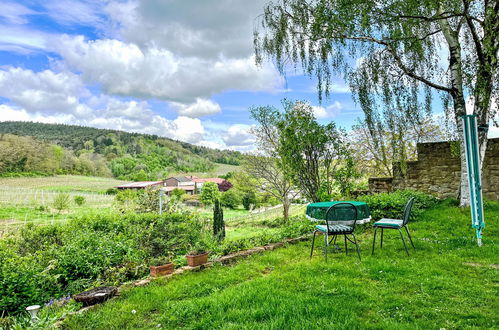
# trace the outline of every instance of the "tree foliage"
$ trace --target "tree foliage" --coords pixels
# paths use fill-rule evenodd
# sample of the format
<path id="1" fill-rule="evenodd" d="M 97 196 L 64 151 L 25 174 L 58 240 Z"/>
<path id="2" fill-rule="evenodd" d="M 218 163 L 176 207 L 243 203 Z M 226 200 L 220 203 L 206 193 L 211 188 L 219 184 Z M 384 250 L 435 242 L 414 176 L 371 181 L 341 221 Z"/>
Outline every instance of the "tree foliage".
<path id="1" fill-rule="evenodd" d="M 1 122 L 0 130 L 0 174 L 35 172 L 50 174 L 76 174 L 102 176 L 113 176 L 120 179 L 140 181 L 155 180 L 167 176 L 169 171 L 186 172 L 207 172 L 214 168 L 214 162 L 234 164 L 239 164 L 243 156 L 238 152 L 216 150 L 192 145 L 156 136 L 76 126 L 22 122 Z"/>
<path id="2" fill-rule="evenodd" d="M 213 216 L 213 232 L 214 236 L 218 241 L 222 241 L 225 237 L 225 226 L 222 205 L 219 198 L 214 201 Z"/>
<path id="3" fill-rule="evenodd" d="M 204 205 L 210 205 L 214 204 L 215 201 L 218 200 L 220 194 L 217 183 L 212 182 L 205 182 L 202 187 L 202 189 L 200 199 Z"/>
<path id="4" fill-rule="evenodd" d="M 497 62 L 499 45 L 499 2 L 486 0 L 479 1 L 463 0 L 427 0 L 423 1 L 407 0 L 369 1 L 357 0 L 283 0 L 267 4 L 258 26 L 255 30 L 255 46 L 258 64 L 267 56 L 274 59 L 280 72 L 284 73 L 291 65 L 301 65 L 306 74 L 317 76 L 319 97 L 328 96 L 331 89 L 332 77 L 336 74 L 343 76 L 349 83 L 354 96 L 361 106 L 368 121 L 381 107 L 390 112 L 401 108 L 410 116 L 417 114 L 417 110 L 423 107 L 429 112 L 431 108 L 433 91 L 438 91 L 444 100 L 444 109 L 450 104 L 457 123 L 461 125 L 460 116 L 465 114 L 465 99 L 467 95 L 474 99 L 473 113 L 478 115 L 478 125 L 487 125 L 497 112 L 497 106 L 491 108 L 493 98 L 498 98 Z M 462 152 L 462 194 L 466 189 L 465 158 Z M 482 131 L 480 135 L 480 146 L 482 159 L 486 148 L 486 133 Z"/>
<path id="5" fill-rule="evenodd" d="M 287 181 L 300 188 L 307 198 L 313 201 L 318 201 L 331 195 L 334 187 L 334 177 L 336 170 L 342 166 L 342 162 L 349 153 L 344 131 L 338 129 L 334 123 L 322 124 L 318 123 L 314 116 L 312 107 L 306 103 L 300 102 L 295 103 L 285 100 L 283 103 L 284 111 L 280 111 L 272 107 L 259 107 L 251 110 L 252 116 L 258 123 L 257 127 L 253 130 L 261 150 L 265 150 L 274 163 L 269 163 L 267 167 L 261 170 L 262 174 L 265 170 L 270 171 L 273 165 L 274 170 L 268 173 L 270 177 L 274 176 L 274 180 L 281 185 Z M 277 174 L 283 175 L 283 180 L 275 180 Z M 254 164 L 254 168 L 259 164 Z"/>

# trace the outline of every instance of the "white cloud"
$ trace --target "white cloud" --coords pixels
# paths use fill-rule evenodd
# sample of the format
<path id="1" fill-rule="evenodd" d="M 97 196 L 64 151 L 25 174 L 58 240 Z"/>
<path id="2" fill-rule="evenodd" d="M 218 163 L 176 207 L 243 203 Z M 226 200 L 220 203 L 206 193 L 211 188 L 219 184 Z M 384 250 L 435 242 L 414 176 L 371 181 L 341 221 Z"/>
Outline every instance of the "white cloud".
<path id="1" fill-rule="evenodd" d="M 111 18 L 120 26 L 120 33 L 123 38 L 138 45 L 142 48 L 148 48 L 152 46 L 167 49 L 182 57 L 196 57 L 208 59 L 233 58 L 245 58 L 253 54 L 252 38 L 254 19 L 262 13 L 264 5 L 268 0 L 237 1 L 229 0 L 184 0 L 180 1 L 166 0 L 138 0 L 136 1 L 129 1 L 125 4 L 112 3 L 108 5 L 106 9 Z"/>
<path id="2" fill-rule="evenodd" d="M 89 109 L 79 103 L 79 96 L 87 93 L 85 88 L 77 75 L 67 72 L 55 73 L 49 70 L 47 70 L 36 73 L 32 71 L 19 68 L 10 68 L 7 70 L 0 70 L 0 96 L 9 99 L 18 105 L 32 112 L 38 112 L 47 114 L 52 113 L 70 113 L 84 115 L 88 114 Z"/>
<path id="3" fill-rule="evenodd" d="M 319 119 L 324 119 L 337 116 L 343 108 L 342 104 L 338 101 L 334 101 L 334 102 L 326 107 L 318 106 L 312 106 L 313 112 L 316 118 Z"/>
<path id="4" fill-rule="evenodd" d="M 0 42 L 0 50 L 25 54 L 46 49 L 47 45 L 47 41 L 51 35 L 47 33 L 42 32 L 23 27 L 4 25 L 0 25 Z"/>
<path id="5" fill-rule="evenodd" d="M 44 0 L 41 4 L 45 9 L 47 14 L 60 24 L 65 25 L 73 25 L 75 24 L 85 26 L 99 27 L 103 24 L 104 18 L 99 13 L 103 11 L 105 1 L 87 0 L 88 1 L 66 0 Z"/>
<path id="6" fill-rule="evenodd" d="M 250 90 L 254 91 L 271 90 L 281 83 L 281 79 L 273 68 L 267 67 L 257 68 L 252 57 L 240 59 L 226 59 L 210 60 L 194 57 L 177 57 L 171 51 L 154 47 L 142 50 L 137 45 L 109 39 L 90 41 L 85 40 L 82 36 L 74 37 L 65 36 L 52 46 L 61 54 L 69 68 L 82 72 L 85 80 L 92 83 L 100 83 L 105 92 L 118 95 L 157 99 L 181 102 L 194 102 L 198 98 L 207 98 L 214 94 L 229 90 Z"/>
<path id="7" fill-rule="evenodd" d="M 4 18 L 7 21 L 13 24 L 24 24 L 28 22 L 25 16 L 29 15 L 36 14 L 36 12 L 20 4 L 15 2 L 6 1 L 2 2 L 2 6 L 0 12 L 0 17 Z"/>
<path id="8" fill-rule="evenodd" d="M 176 111 L 181 115 L 193 118 L 195 118 L 218 113 L 221 111 L 220 105 L 210 100 L 206 99 L 197 98 L 195 102 L 190 104 L 185 104 L 174 102 L 171 104 Z"/>
<path id="9" fill-rule="evenodd" d="M 225 136 L 223 136 L 223 140 L 227 146 L 232 147 L 237 147 L 248 146 L 253 145 L 255 141 L 255 138 L 249 131 L 252 126 L 240 124 L 236 124 L 229 127 Z"/>
<path id="10" fill-rule="evenodd" d="M 325 108 L 320 106 L 312 106 L 313 111 L 314 115 L 317 119 L 323 119 L 328 117 L 328 114 Z"/>

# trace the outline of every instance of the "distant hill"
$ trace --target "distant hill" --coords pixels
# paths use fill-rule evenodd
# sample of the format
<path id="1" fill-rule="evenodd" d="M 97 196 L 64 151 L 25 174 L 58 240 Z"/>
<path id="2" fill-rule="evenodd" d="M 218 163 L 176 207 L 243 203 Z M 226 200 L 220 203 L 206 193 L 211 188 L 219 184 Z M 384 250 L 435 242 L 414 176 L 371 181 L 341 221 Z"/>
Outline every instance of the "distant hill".
<path id="1" fill-rule="evenodd" d="M 243 157 L 240 152 L 212 149 L 153 135 L 125 132 L 116 130 L 102 129 L 72 125 L 25 122 L 0 122 L 0 144 L 12 154 L 16 154 L 22 158 L 30 157 L 29 144 L 40 144 L 38 149 L 56 153 L 51 156 L 47 154 L 45 158 L 54 158 L 61 164 L 52 164 L 50 168 L 57 173 L 64 173 L 107 176 L 112 176 L 123 179 L 154 179 L 159 178 L 170 172 L 180 171 L 205 172 L 212 170 L 216 163 L 234 165 L 239 165 Z M 0 174 L 12 172 L 47 172 L 47 166 L 37 170 L 36 161 L 30 160 L 17 159 L 10 154 L 11 161 L 0 160 Z M 32 142 L 25 139 L 16 139 L 14 135 L 34 138 Z M 49 146 L 57 146 L 62 150 L 57 150 Z M 100 168 L 91 168 L 90 163 Z M 32 164 L 28 168 L 25 164 Z"/>

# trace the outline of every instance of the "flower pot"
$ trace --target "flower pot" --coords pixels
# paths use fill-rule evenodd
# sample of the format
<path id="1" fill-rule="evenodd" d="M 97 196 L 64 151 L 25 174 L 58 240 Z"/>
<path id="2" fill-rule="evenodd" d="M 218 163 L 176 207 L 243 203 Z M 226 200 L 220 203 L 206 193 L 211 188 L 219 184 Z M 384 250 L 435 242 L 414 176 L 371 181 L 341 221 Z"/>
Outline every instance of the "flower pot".
<path id="1" fill-rule="evenodd" d="M 197 255 L 188 255 L 186 256 L 187 260 L 189 266 L 193 267 L 201 265 L 207 263 L 208 259 L 208 252 L 205 252 L 205 253 Z"/>
<path id="2" fill-rule="evenodd" d="M 173 273 L 174 269 L 174 267 L 173 263 L 169 263 L 169 264 L 158 266 L 150 266 L 150 274 L 152 277 L 156 277 L 168 275 Z"/>

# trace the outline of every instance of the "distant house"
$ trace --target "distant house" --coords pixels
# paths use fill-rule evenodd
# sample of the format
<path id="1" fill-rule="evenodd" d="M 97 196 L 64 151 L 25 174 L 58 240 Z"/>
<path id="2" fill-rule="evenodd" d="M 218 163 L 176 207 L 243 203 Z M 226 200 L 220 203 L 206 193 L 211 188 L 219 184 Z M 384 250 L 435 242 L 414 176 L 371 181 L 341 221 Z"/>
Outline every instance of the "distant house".
<path id="1" fill-rule="evenodd" d="M 196 187 L 195 183 L 191 177 L 183 176 L 179 176 L 175 177 L 171 177 L 164 180 L 164 186 L 163 190 L 168 194 L 175 189 L 179 189 L 183 190 L 188 194 L 193 195 L 196 191 Z"/>
<path id="2" fill-rule="evenodd" d="M 168 194 L 175 189 L 179 189 L 183 190 L 190 195 L 197 194 L 201 192 L 203 184 L 207 182 L 213 182 L 217 184 L 220 191 L 225 191 L 231 188 L 232 184 L 226 180 L 221 178 L 199 178 L 195 176 L 174 176 L 161 181 L 153 181 L 133 182 L 115 187 L 118 189 L 143 189 L 153 187 L 162 187 L 162 190 Z"/>
<path id="3" fill-rule="evenodd" d="M 203 184 L 207 182 L 213 182 L 217 184 L 220 191 L 225 191 L 231 188 L 233 186 L 227 180 L 220 178 L 201 178 L 194 176 L 178 176 L 176 177 L 170 177 L 164 181 L 165 191 L 169 192 L 176 188 L 181 189 L 185 191 L 189 194 L 197 194 L 201 192 Z"/>
<path id="4" fill-rule="evenodd" d="M 115 187 L 120 190 L 129 189 L 143 189 L 157 186 L 158 187 L 164 186 L 163 185 L 163 181 L 143 181 L 139 182 L 134 182 L 118 186 Z"/>
<path id="5" fill-rule="evenodd" d="M 213 182 L 217 184 L 220 191 L 224 191 L 229 190 L 232 186 L 232 184 L 226 180 L 221 178 L 195 178 L 192 180 L 194 180 L 196 187 L 196 191 L 198 194 L 201 190 L 204 183 L 209 182 Z"/>

